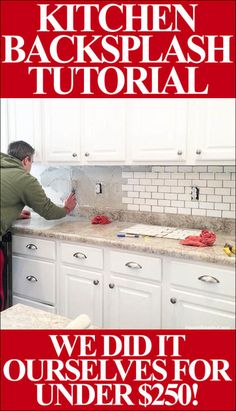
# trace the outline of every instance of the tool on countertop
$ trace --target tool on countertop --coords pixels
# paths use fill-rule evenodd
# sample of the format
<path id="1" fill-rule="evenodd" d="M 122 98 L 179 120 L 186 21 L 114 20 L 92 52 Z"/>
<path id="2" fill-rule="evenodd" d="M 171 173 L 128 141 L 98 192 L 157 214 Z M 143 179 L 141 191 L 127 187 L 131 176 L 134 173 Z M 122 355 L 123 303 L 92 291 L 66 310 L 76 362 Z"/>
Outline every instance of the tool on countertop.
<path id="1" fill-rule="evenodd" d="M 233 255 L 235 255 L 235 246 L 230 245 L 232 244 L 226 243 L 225 244 L 223 248 L 223 250 L 230 258 Z"/>
<path id="2" fill-rule="evenodd" d="M 107 216 L 101 215 L 97 215 L 93 217 L 91 221 L 92 224 L 107 224 L 111 223 L 111 222 Z"/>
<path id="3" fill-rule="evenodd" d="M 186 239 L 180 241 L 180 244 L 189 246 L 202 247 L 212 246 L 215 242 L 216 240 L 216 236 L 214 232 L 211 232 L 207 230 L 202 230 L 199 236 L 189 236 L 185 238 Z"/>
<path id="4" fill-rule="evenodd" d="M 118 233 L 117 236 L 119 238 L 129 237 L 130 238 L 137 238 L 141 237 L 137 234 L 128 234 L 124 233 L 120 232 L 122 233 Z"/>

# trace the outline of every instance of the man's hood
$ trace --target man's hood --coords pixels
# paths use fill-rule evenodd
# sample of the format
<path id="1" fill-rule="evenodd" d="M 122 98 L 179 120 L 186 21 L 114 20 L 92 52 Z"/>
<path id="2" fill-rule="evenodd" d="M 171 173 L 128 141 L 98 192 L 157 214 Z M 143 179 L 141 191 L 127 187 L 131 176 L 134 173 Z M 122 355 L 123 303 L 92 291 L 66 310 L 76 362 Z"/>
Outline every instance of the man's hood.
<path id="1" fill-rule="evenodd" d="M 6 168 L 22 168 L 22 165 L 20 160 L 16 159 L 16 158 L 3 153 L 0 153 L 0 167 L 5 169 Z"/>

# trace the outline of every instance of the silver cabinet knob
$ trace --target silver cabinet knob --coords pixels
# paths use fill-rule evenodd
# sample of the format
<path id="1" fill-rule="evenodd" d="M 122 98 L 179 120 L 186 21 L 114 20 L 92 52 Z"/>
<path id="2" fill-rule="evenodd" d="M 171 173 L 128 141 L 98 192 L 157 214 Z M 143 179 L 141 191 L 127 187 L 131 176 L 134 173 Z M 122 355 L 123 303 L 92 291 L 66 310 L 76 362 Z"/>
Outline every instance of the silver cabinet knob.
<path id="1" fill-rule="evenodd" d="M 133 269 L 142 269 L 142 266 L 138 263 L 130 261 L 131 262 L 128 262 L 124 265 L 127 267 Z"/>
<path id="2" fill-rule="evenodd" d="M 37 282 L 38 281 L 36 277 L 32 275 L 28 275 L 27 277 L 26 275 L 26 279 L 31 282 Z"/>
<path id="3" fill-rule="evenodd" d="M 99 286 L 99 280 L 95 280 L 94 279 L 93 284 L 97 286 L 98 284 Z"/>
<path id="4" fill-rule="evenodd" d="M 172 304 L 176 304 L 177 300 L 176 298 L 172 297 L 171 299 L 170 297 L 170 301 Z"/>
<path id="5" fill-rule="evenodd" d="M 77 252 L 73 254 L 73 258 L 74 257 L 78 259 L 87 259 L 87 257 L 84 253 L 80 252 Z"/>
<path id="6" fill-rule="evenodd" d="M 85 152 L 84 156 L 85 154 L 85 157 L 89 157 L 90 155 L 90 153 L 89 152 Z"/>
<path id="7" fill-rule="evenodd" d="M 197 149 L 196 152 L 197 155 L 201 155 L 202 151 L 201 149 Z"/>
<path id="8" fill-rule="evenodd" d="M 115 284 L 114 283 L 110 283 L 109 286 L 110 290 L 111 289 L 115 288 Z"/>
<path id="9" fill-rule="evenodd" d="M 32 250 L 37 250 L 37 246 L 35 244 L 29 243 L 31 244 L 27 244 L 26 247 L 27 249 Z"/>
<path id="10" fill-rule="evenodd" d="M 179 149 L 177 152 L 177 155 L 181 156 L 183 153 L 183 151 Z"/>
<path id="11" fill-rule="evenodd" d="M 215 277 L 208 275 L 204 275 L 199 277 L 198 276 L 198 280 L 203 281 L 201 282 L 216 284 L 221 282 Z"/>
<path id="12" fill-rule="evenodd" d="M 78 156 L 77 153 L 73 153 L 72 156 L 72 157 L 76 158 Z"/>

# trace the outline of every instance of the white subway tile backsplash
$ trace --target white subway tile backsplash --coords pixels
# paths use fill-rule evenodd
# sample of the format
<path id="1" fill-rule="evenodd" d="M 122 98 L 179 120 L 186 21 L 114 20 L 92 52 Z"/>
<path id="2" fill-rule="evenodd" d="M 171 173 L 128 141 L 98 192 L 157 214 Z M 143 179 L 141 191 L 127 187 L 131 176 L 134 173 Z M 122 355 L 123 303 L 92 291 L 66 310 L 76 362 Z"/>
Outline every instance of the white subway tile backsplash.
<path id="1" fill-rule="evenodd" d="M 207 185 L 207 181 L 205 180 L 194 180 L 193 179 L 192 184 L 199 187 L 206 187 Z"/>
<path id="2" fill-rule="evenodd" d="M 151 211 L 151 206 L 149 205 L 140 205 L 140 211 L 144 211 L 149 212 Z"/>
<path id="3" fill-rule="evenodd" d="M 158 193 L 160 192 L 156 193 L 157 192 L 153 193 L 152 194 L 152 198 L 157 199 L 164 199 L 164 193 Z"/>
<path id="4" fill-rule="evenodd" d="M 137 172 L 137 166 L 129 169 L 122 173 L 123 182 L 122 191 L 125 192 L 122 201 L 130 210 L 136 210 L 138 206 L 140 211 L 147 211 L 162 213 L 168 213 L 198 216 L 232 218 L 235 208 L 235 185 L 233 180 L 235 177 L 235 167 L 231 166 L 219 166 L 215 165 L 197 166 L 182 166 L 143 166 Z M 191 200 L 191 187 L 196 185 L 199 189 L 199 200 Z"/>
<path id="5" fill-rule="evenodd" d="M 192 166 L 179 166 L 178 168 L 179 172 L 185 172 L 187 173 L 192 172 L 193 168 Z"/>
<path id="6" fill-rule="evenodd" d="M 134 178 L 145 178 L 146 177 L 146 173 L 144 172 L 134 172 L 133 175 Z"/>
<path id="7" fill-rule="evenodd" d="M 215 178 L 215 174 L 213 173 L 200 173 L 200 179 L 205 180 L 214 180 Z"/>
<path id="8" fill-rule="evenodd" d="M 145 190 L 145 186 L 137 185 L 134 186 L 134 191 L 144 192 Z"/>
<path id="9" fill-rule="evenodd" d="M 151 192 L 140 192 L 140 198 L 151 198 L 152 195 Z"/>
<path id="10" fill-rule="evenodd" d="M 223 211 L 222 216 L 224 218 L 229 218 L 234 219 L 235 217 L 235 212 L 233 211 Z"/>
<path id="11" fill-rule="evenodd" d="M 216 195 L 208 195 L 207 197 L 207 201 L 211 202 L 218 203 L 222 201 L 222 196 Z"/>
<path id="12" fill-rule="evenodd" d="M 165 193 L 164 196 L 165 199 L 173 200 L 177 200 L 177 194 L 173 193 Z"/>
<path id="13" fill-rule="evenodd" d="M 206 202 L 200 202 L 199 204 L 199 208 L 202 209 L 206 209 L 206 210 L 210 209 L 214 209 L 214 203 Z"/>
<path id="14" fill-rule="evenodd" d="M 218 180 L 230 180 L 231 178 L 231 177 L 230 173 L 225 173 L 225 172 L 223 173 L 215 173 L 214 176 L 215 174 L 215 179 Z"/>
<path id="15" fill-rule="evenodd" d="M 223 196 L 223 202 L 226 203 L 235 203 L 235 199 L 234 196 Z"/>
<path id="16" fill-rule="evenodd" d="M 157 192 L 157 188 L 158 190 L 157 186 L 146 186 L 146 191 L 149 192 Z"/>
<path id="17" fill-rule="evenodd" d="M 127 183 L 129 184 L 127 185 L 138 185 L 139 183 L 139 179 L 128 179 Z"/>
<path id="18" fill-rule="evenodd" d="M 129 193 L 128 191 L 128 197 L 133 198 L 138 198 L 139 197 L 139 193 L 138 192 L 134 192 L 130 191 Z"/>
<path id="19" fill-rule="evenodd" d="M 222 180 L 214 180 L 212 181 L 207 181 L 207 186 L 210 187 L 214 187 L 214 188 L 218 187 L 222 187 L 223 183 L 222 184 Z"/>
<path id="20" fill-rule="evenodd" d="M 225 210 L 229 210 L 230 208 L 230 204 L 226 203 L 218 203 L 220 204 L 215 204 L 215 209 L 218 210 L 223 210 L 221 211 Z"/>
<path id="21" fill-rule="evenodd" d="M 164 212 L 164 208 L 159 206 L 155 207 L 157 206 L 153 206 L 152 208 L 152 212 L 163 213 Z"/>
<path id="22" fill-rule="evenodd" d="M 207 216 L 208 217 L 221 217 L 221 211 L 211 210 L 206 210 Z"/>
<path id="23" fill-rule="evenodd" d="M 229 188 L 216 188 L 215 190 L 215 194 L 218 195 L 230 195 L 231 193 L 231 189 Z"/>
<path id="24" fill-rule="evenodd" d="M 177 208 L 171 207 L 165 207 L 165 213 L 173 214 L 177 214 Z"/>
<path id="25" fill-rule="evenodd" d="M 223 168 L 223 166 L 208 166 L 208 172 L 220 172 L 220 173 L 224 171 Z"/>
<path id="26" fill-rule="evenodd" d="M 157 200 L 155 199 L 146 199 L 146 204 L 148 205 L 157 206 Z"/>

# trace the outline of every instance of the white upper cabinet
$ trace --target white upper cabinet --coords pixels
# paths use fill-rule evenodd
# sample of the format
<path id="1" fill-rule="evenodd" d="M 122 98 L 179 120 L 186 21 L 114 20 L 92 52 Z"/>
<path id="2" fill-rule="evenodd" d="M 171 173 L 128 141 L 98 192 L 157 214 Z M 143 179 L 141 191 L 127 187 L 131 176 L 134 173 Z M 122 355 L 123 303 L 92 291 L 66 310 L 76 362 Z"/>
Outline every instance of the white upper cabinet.
<path id="1" fill-rule="evenodd" d="M 80 100 L 76 99 L 48 99 L 43 101 L 43 107 L 45 135 L 45 147 L 44 156 L 46 161 L 53 162 L 73 162 L 78 163 L 80 160 L 80 149 L 81 127 L 81 107 Z"/>
<path id="2" fill-rule="evenodd" d="M 90 99 L 83 102 L 83 121 L 82 144 L 82 163 L 100 163 L 98 162 L 109 163 L 120 162 L 124 163 L 126 158 L 125 120 L 125 103 L 123 99 L 110 100 L 108 99 Z"/>
<path id="3" fill-rule="evenodd" d="M 192 153 L 190 154 L 194 163 L 199 163 L 208 161 L 217 163 L 219 161 L 233 161 L 235 157 L 235 122 L 234 118 L 235 114 L 235 104 L 234 99 L 204 99 L 198 100 L 191 100 L 191 110 L 189 140 L 192 141 Z"/>
<path id="4" fill-rule="evenodd" d="M 42 161 L 42 122 L 41 103 L 40 99 L 8 99 L 7 103 L 8 131 L 8 142 L 19 140 L 25 141 L 31 145 L 35 148 L 35 161 Z"/>
<path id="5" fill-rule="evenodd" d="M 129 162 L 134 163 L 157 163 L 165 161 L 178 162 L 184 161 L 186 158 L 187 120 L 187 100 L 172 99 L 136 99 L 127 102 L 127 134 L 129 150 Z"/>
<path id="6" fill-rule="evenodd" d="M 7 105 L 7 100 L 5 99 L 1 99 L 1 137 L 0 141 L 1 145 L 1 152 L 5 153 L 7 152 L 8 142 L 8 124 Z"/>

